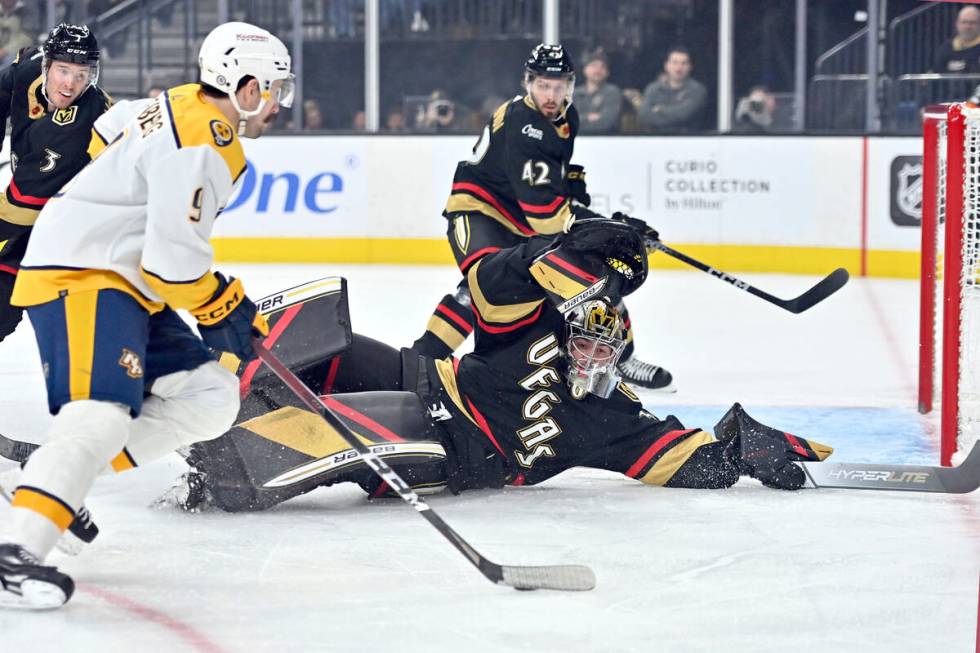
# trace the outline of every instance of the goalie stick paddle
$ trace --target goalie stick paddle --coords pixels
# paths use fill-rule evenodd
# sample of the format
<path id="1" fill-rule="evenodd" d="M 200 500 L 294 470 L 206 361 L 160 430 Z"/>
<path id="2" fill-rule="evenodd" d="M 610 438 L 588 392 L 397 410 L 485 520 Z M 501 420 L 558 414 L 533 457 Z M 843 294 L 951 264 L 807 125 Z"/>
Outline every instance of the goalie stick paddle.
<path id="1" fill-rule="evenodd" d="M 594 589 L 596 581 L 593 571 L 588 567 L 580 565 L 531 566 L 511 566 L 494 563 L 482 555 L 457 533 L 432 509 L 418 495 L 383 459 L 369 450 L 347 426 L 344 422 L 329 409 L 315 393 L 311 390 L 256 338 L 253 345 L 258 356 L 310 410 L 317 414 L 325 421 L 353 448 L 359 453 L 362 460 L 406 502 L 414 508 L 480 571 L 491 582 L 523 590 L 546 589 L 570 591 L 582 591 Z"/>
<path id="2" fill-rule="evenodd" d="M 980 487 L 980 442 L 976 442 L 965 460 L 957 467 L 847 463 L 801 463 L 808 478 L 816 488 L 831 488 L 946 493 L 960 494 L 973 492 Z"/>
<path id="3" fill-rule="evenodd" d="M 848 272 L 842 267 L 835 270 L 815 285 L 796 298 L 787 300 L 779 298 L 755 287 L 727 273 L 712 267 L 666 245 L 659 241 L 653 241 L 647 240 L 647 248 L 653 248 L 724 281 L 751 294 L 788 311 L 797 314 L 807 310 L 836 292 L 846 284 L 849 278 Z"/>

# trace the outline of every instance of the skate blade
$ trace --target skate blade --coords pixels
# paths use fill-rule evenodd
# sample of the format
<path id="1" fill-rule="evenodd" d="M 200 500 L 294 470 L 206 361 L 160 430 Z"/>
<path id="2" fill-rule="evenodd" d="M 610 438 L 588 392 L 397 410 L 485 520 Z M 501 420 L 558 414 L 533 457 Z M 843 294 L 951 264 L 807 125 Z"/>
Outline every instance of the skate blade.
<path id="1" fill-rule="evenodd" d="M 31 610 L 47 610 L 59 608 L 66 603 L 69 597 L 59 585 L 40 580 L 29 580 L 23 580 L 20 586 L 21 595 L 8 590 L 0 590 L 0 608 Z"/>

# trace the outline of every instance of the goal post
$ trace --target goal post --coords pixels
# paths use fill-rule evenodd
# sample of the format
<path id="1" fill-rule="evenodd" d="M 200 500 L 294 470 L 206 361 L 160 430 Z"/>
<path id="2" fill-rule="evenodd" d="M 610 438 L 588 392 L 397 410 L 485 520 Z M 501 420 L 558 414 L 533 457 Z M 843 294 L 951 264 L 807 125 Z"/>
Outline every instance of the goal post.
<path id="1" fill-rule="evenodd" d="M 940 413 L 941 463 L 949 466 L 958 452 L 966 453 L 980 434 L 980 310 L 980 281 L 977 264 L 980 235 L 980 108 L 958 103 L 928 107 L 923 116 L 922 216 L 922 242 L 920 298 L 919 410 L 924 413 L 932 412 L 937 402 Z"/>

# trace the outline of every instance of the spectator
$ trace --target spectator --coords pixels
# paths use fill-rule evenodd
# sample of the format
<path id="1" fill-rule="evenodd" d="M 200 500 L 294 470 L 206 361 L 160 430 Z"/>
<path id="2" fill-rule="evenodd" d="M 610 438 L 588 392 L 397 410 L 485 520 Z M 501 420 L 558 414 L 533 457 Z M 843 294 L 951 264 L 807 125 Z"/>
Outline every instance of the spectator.
<path id="1" fill-rule="evenodd" d="M 407 131 L 405 117 L 401 109 L 397 107 L 393 107 L 387 112 L 385 122 L 385 131 L 392 133 L 403 133 Z"/>
<path id="2" fill-rule="evenodd" d="M 494 113 L 500 106 L 509 101 L 509 99 L 493 93 L 484 98 L 480 105 L 480 110 L 472 112 L 472 125 L 475 132 L 481 131 L 484 125 L 486 125 Z"/>
<path id="3" fill-rule="evenodd" d="M 616 131 L 618 127 L 622 108 L 622 93 L 619 87 L 607 82 L 610 73 L 608 59 L 604 51 L 600 47 L 583 57 L 583 72 L 586 83 L 575 93 L 575 102 L 581 115 L 579 134 L 606 134 Z"/>
<path id="4" fill-rule="evenodd" d="M 664 71 L 658 79 L 647 86 L 641 98 L 634 89 L 625 95 L 637 106 L 638 120 L 641 126 L 658 131 L 686 131 L 701 127 L 702 113 L 706 103 L 707 93 L 703 85 L 690 77 L 692 66 L 690 55 L 687 49 L 682 47 L 675 47 L 669 51 L 664 64 Z"/>
<path id="5" fill-rule="evenodd" d="M 734 129 L 738 132 L 751 133 L 763 133 L 769 131 L 772 125 L 775 106 L 775 99 L 764 86 L 755 86 L 750 91 L 748 95 L 740 99 L 736 108 Z"/>
<path id="6" fill-rule="evenodd" d="M 961 9 L 958 13 L 955 27 L 957 34 L 941 45 L 934 61 L 933 72 L 942 73 L 980 73 L 980 10 L 972 4 Z"/>
<path id="7" fill-rule="evenodd" d="M 146 89 L 145 93 L 145 97 L 152 99 L 157 97 L 167 89 L 159 86 L 151 86 Z"/>
<path id="8" fill-rule="evenodd" d="M 333 38 L 352 38 L 356 36 L 355 25 L 355 3 L 351 0 L 328 0 L 329 8 L 329 35 Z"/>
<path id="9" fill-rule="evenodd" d="M 0 0 L 0 67 L 7 67 L 13 62 L 19 50 L 33 44 L 33 39 L 24 29 L 22 24 L 24 9 L 24 3 L 19 0 Z"/>
<path id="10" fill-rule="evenodd" d="M 469 111 L 449 98 L 444 91 L 436 90 L 429 97 L 429 102 L 421 107 L 416 119 L 416 130 L 440 133 L 467 132 L 472 131 L 472 123 Z"/>
<path id="11" fill-rule="evenodd" d="M 310 98 L 303 101 L 303 128 L 306 130 L 320 130 L 324 129 L 324 123 L 323 116 L 319 102 L 314 99 Z"/>
<path id="12" fill-rule="evenodd" d="M 366 115 L 364 110 L 359 110 L 354 113 L 351 125 L 351 130 L 362 132 L 366 130 Z"/>

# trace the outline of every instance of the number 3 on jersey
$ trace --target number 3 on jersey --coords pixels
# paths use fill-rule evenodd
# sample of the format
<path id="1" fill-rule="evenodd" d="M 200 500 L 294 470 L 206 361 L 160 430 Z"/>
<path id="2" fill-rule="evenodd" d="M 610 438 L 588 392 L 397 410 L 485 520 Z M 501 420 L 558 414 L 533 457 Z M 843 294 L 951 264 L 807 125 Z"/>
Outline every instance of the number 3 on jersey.
<path id="1" fill-rule="evenodd" d="M 550 169 L 547 163 L 538 161 L 528 160 L 524 165 L 521 179 L 528 182 L 532 186 L 546 185 L 550 183 L 548 176 Z"/>

